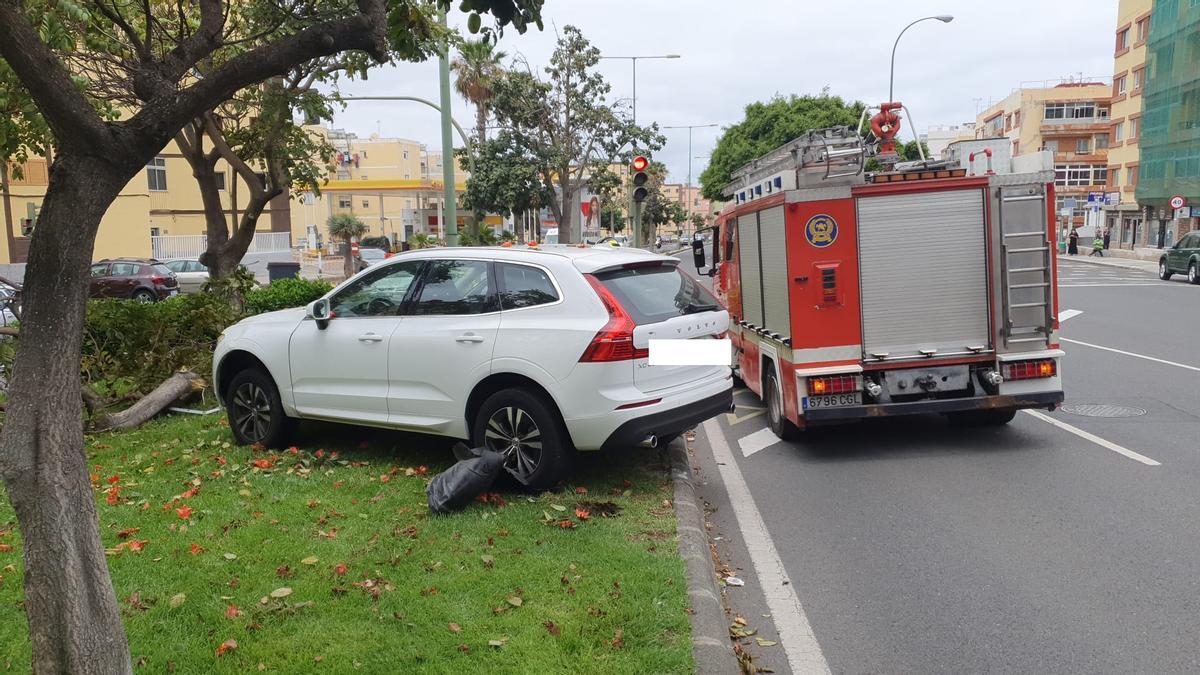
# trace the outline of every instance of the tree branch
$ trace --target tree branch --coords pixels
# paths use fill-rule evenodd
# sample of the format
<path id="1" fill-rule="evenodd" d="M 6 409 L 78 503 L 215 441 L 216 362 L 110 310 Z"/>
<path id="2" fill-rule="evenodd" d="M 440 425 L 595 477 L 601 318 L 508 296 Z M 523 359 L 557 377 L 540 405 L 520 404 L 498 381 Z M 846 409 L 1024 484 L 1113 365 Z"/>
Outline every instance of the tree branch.
<path id="1" fill-rule="evenodd" d="M 0 3 L 0 55 L 14 71 L 30 94 L 53 133 L 58 144 L 65 150 L 85 150 L 94 154 L 117 153 L 121 151 L 106 125 L 75 85 L 66 69 L 53 52 L 40 38 L 23 13 L 21 3 L 6 1 Z"/>
<path id="2" fill-rule="evenodd" d="M 127 37 L 141 61 L 145 62 L 149 60 L 151 56 L 148 47 L 148 42 L 143 42 L 131 25 L 125 19 L 117 9 L 108 6 L 105 0 L 96 0 L 91 4 L 104 16 L 113 22 Z M 147 0 L 147 16 L 149 15 Z"/>

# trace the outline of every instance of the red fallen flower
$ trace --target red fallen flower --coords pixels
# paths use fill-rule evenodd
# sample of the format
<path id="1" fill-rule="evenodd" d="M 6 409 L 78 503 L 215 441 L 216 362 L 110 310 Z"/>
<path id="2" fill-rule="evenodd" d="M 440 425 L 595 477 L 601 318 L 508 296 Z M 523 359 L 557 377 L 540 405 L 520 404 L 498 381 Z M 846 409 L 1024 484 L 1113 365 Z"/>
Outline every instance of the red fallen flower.
<path id="1" fill-rule="evenodd" d="M 577 507 L 575 511 L 576 516 L 581 520 L 588 520 L 590 517 L 590 512 L 586 509 L 581 508 Z"/>
<path id="2" fill-rule="evenodd" d="M 273 467 L 273 463 L 268 459 L 257 459 L 252 462 L 253 466 L 260 469 L 269 469 Z"/>
<path id="3" fill-rule="evenodd" d="M 216 651 L 216 656 L 219 657 L 230 651 L 238 649 L 238 644 L 236 640 L 232 639 L 228 639 L 219 646 Z"/>
<path id="4" fill-rule="evenodd" d="M 195 543 L 190 544 L 190 553 L 193 555 L 197 555 L 205 551 L 206 549 Z"/>
<path id="5" fill-rule="evenodd" d="M 421 465 L 414 470 L 416 475 L 420 476 L 424 476 L 428 474 L 429 470 L 427 466 Z"/>
<path id="6" fill-rule="evenodd" d="M 148 542 L 148 540 L 132 540 L 127 543 L 129 550 L 136 552 L 140 552 Z"/>
<path id="7" fill-rule="evenodd" d="M 217 456 L 215 460 L 219 463 L 218 464 L 223 466 L 228 464 L 228 460 L 225 457 L 221 456 Z"/>
<path id="8" fill-rule="evenodd" d="M 117 536 L 121 539 L 126 539 L 138 532 L 140 528 L 135 527 L 131 528 L 124 529 L 118 532 Z"/>
<path id="9" fill-rule="evenodd" d="M 181 494 L 180 499 L 186 499 L 194 497 L 199 493 L 199 488 L 194 487 Z"/>
<path id="10" fill-rule="evenodd" d="M 93 484 L 98 483 L 100 479 L 99 475 L 95 473 L 91 473 L 89 476 L 90 480 Z"/>
<path id="11" fill-rule="evenodd" d="M 390 481 L 390 475 L 386 474 L 382 474 L 380 477 L 380 482 L 385 482 L 385 483 Z"/>
<path id="12" fill-rule="evenodd" d="M 233 619 L 237 618 L 241 613 L 240 609 L 235 605 L 229 605 L 226 610 L 225 613 L 226 618 Z"/>
<path id="13" fill-rule="evenodd" d="M 557 527 L 564 529 L 570 529 L 576 527 L 576 523 L 574 521 L 567 519 L 556 522 Z"/>
<path id="14" fill-rule="evenodd" d="M 294 455 L 298 455 L 299 451 L 298 447 L 294 446 L 290 446 L 287 450 L 290 454 Z"/>
<path id="15" fill-rule="evenodd" d="M 176 509 L 175 511 L 180 519 L 187 520 L 190 516 L 194 510 L 190 506 L 184 505 L 184 506 Z"/>
<path id="16" fill-rule="evenodd" d="M 585 487 L 580 486 L 575 488 L 575 493 L 578 494 L 587 494 L 589 490 Z"/>
<path id="17" fill-rule="evenodd" d="M 344 575 L 348 570 L 347 564 L 339 564 L 334 567 L 335 574 L 340 575 Z"/>
<path id="18" fill-rule="evenodd" d="M 313 454 L 318 458 L 322 458 L 325 456 L 325 452 L 323 449 L 319 449 Z"/>
<path id="19" fill-rule="evenodd" d="M 110 476 L 107 480 L 108 484 L 112 485 L 118 483 L 120 479 L 119 475 L 112 475 L 114 476 Z"/>
<path id="20" fill-rule="evenodd" d="M 106 501 L 108 505 L 117 505 L 120 501 L 119 495 L 121 490 L 120 486 L 115 486 L 106 491 Z"/>

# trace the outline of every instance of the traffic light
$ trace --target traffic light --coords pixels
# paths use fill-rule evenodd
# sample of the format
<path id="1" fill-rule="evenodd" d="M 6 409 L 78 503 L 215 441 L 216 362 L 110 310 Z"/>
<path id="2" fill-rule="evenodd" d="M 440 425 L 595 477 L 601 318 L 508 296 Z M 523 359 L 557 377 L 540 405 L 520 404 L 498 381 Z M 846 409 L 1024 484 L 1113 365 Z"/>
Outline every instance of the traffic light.
<path id="1" fill-rule="evenodd" d="M 649 167 L 649 160 L 644 156 L 636 156 L 632 161 L 631 168 L 632 172 L 633 200 L 639 204 L 646 199 L 649 193 L 646 185 L 649 179 L 647 171 Z"/>

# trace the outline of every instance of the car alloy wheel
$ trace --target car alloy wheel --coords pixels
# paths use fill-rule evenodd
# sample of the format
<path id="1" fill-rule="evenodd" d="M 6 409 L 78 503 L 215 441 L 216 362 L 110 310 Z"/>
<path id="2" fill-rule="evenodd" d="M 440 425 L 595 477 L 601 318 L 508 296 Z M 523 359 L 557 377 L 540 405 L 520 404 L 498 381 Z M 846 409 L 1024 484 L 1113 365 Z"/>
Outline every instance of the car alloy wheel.
<path id="1" fill-rule="evenodd" d="M 532 416 L 519 407 L 507 406 L 496 410 L 488 420 L 484 434 L 484 441 L 487 448 L 503 455 L 505 466 L 519 479 L 526 482 L 537 469 L 542 457 L 542 440 L 541 431 Z"/>
<path id="2" fill-rule="evenodd" d="M 1193 284 L 1197 284 L 1200 280 L 1197 276 L 1197 267 L 1195 263 L 1189 264 L 1188 273 L 1188 281 Z"/>
<path id="3" fill-rule="evenodd" d="M 145 303 L 152 303 L 155 299 L 154 294 L 149 291 L 143 289 L 135 292 L 133 299 L 138 302 Z"/>
<path id="4" fill-rule="evenodd" d="M 230 404 L 230 415 L 232 422 L 243 437 L 255 443 L 262 443 L 267 437 L 271 422 L 271 404 L 270 397 L 266 391 L 254 382 L 244 382 L 235 391 Z"/>

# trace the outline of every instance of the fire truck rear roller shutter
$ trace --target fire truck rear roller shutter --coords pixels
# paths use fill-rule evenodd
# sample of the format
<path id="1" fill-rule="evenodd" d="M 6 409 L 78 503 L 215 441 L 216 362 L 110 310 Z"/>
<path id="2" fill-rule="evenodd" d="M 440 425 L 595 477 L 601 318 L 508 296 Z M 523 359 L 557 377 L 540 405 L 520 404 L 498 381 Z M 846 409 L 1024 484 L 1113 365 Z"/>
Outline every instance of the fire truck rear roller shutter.
<path id="1" fill-rule="evenodd" d="M 858 199 L 858 212 L 864 354 L 888 353 L 890 358 L 920 357 L 922 350 L 936 349 L 938 355 L 966 352 L 969 345 L 991 344 L 989 337 L 986 241 L 983 190 L 968 189 L 865 197 Z"/>
<path id="2" fill-rule="evenodd" d="M 737 219 L 739 242 L 739 262 L 740 266 L 743 318 L 747 323 L 759 326 L 763 325 L 762 292 L 762 284 L 759 241 L 758 213 L 751 213 Z"/>
<path id="3" fill-rule="evenodd" d="M 778 206 L 758 212 L 763 286 L 764 327 L 770 332 L 783 336 L 791 336 L 789 292 L 787 265 L 787 255 L 784 206 Z"/>

